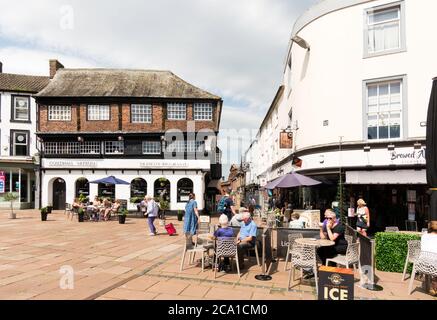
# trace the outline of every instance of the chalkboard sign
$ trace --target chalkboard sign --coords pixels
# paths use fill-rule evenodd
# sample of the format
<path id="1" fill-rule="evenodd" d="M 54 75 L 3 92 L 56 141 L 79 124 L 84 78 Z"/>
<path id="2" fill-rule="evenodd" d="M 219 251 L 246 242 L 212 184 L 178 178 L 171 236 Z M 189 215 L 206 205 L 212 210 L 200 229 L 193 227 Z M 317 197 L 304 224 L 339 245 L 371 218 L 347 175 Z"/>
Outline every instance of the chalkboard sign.
<path id="1" fill-rule="evenodd" d="M 285 259 L 287 253 L 288 247 L 288 235 L 291 234 L 298 234 L 298 233 L 302 234 L 304 238 L 320 238 L 320 230 L 318 229 L 297 229 L 281 228 L 277 228 L 277 257 L 279 258 L 283 258 Z"/>

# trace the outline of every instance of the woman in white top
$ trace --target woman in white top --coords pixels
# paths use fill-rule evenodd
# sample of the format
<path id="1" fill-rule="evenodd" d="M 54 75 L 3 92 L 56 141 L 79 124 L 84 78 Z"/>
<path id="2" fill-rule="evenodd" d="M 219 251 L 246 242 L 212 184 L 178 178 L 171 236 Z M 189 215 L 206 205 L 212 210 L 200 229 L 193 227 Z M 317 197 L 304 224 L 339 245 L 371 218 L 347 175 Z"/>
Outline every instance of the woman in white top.
<path id="1" fill-rule="evenodd" d="M 358 207 L 357 212 L 358 221 L 357 222 L 357 231 L 361 234 L 367 237 L 367 230 L 369 229 L 370 225 L 370 214 L 369 210 L 366 206 L 366 202 L 362 199 L 359 199 L 357 202 Z"/>
<path id="2" fill-rule="evenodd" d="M 429 232 L 428 234 L 424 234 L 421 239 L 421 251 L 434 253 L 437 254 L 437 222 L 432 222 L 430 225 Z M 437 296 L 437 278 L 433 278 L 432 281 L 432 287 L 430 291 L 431 296 L 432 295 Z"/>

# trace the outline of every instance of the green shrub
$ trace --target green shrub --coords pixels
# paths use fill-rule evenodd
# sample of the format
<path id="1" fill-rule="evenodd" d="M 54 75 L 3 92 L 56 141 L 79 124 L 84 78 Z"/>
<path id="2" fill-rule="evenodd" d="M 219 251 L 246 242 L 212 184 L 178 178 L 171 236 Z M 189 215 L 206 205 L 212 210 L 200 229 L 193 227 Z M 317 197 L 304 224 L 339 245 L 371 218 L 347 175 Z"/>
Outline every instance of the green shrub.
<path id="1" fill-rule="evenodd" d="M 420 236 L 400 233 L 385 232 L 375 234 L 376 246 L 375 252 L 376 266 L 377 270 L 381 271 L 402 273 L 404 268 L 405 263 L 408 250 L 407 242 L 411 240 L 420 240 Z M 411 273 L 412 265 L 410 265 L 407 271 Z"/>

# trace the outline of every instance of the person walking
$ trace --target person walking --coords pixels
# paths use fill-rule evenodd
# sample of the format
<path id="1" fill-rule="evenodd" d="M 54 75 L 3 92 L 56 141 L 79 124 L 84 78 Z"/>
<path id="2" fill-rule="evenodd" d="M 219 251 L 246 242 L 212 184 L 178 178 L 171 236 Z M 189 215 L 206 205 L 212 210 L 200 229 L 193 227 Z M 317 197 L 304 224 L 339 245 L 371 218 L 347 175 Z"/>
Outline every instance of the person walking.
<path id="1" fill-rule="evenodd" d="M 146 196 L 147 206 L 146 216 L 148 221 L 148 225 L 150 230 L 150 236 L 155 236 L 157 233 L 155 225 L 154 227 L 154 222 L 156 218 L 158 215 L 158 206 L 154 199 L 150 196 Z"/>
<path id="2" fill-rule="evenodd" d="M 187 239 L 188 237 L 192 242 L 192 236 L 197 234 L 196 233 L 198 224 L 199 214 L 197 202 L 196 202 L 194 193 L 190 193 L 192 194 L 189 194 L 189 200 L 185 207 L 185 216 L 184 220 L 183 231 Z"/>
<path id="3" fill-rule="evenodd" d="M 231 188 L 227 188 L 226 190 L 225 188 L 225 193 L 221 200 L 219 201 L 218 208 L 217 210 L 219 214 L 224 214 L 228 217 L 228 221 L 231 221 L 234 215 L 236 214 L 234 202 L 230 196 L 231 191 L 233 190 Z"/>
<path id="4" fill-rule="evenodd" d="M 357 212 L 358 221 L 357 222 L 357 231 L 362 235 L 367 237 L 367 231 L 370 227 L 370 213 L 366 203 L 363 199 L 359 199 L 357 202 L 358 207 Z"/>

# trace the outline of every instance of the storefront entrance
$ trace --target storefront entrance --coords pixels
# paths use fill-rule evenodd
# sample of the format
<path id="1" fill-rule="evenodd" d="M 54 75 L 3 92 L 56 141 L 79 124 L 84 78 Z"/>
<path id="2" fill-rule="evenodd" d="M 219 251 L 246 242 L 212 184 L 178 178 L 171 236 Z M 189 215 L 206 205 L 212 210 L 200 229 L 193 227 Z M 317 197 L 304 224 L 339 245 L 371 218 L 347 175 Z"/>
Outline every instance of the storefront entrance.
<path id="1" fill-rule="evenodd" d="M 65 210 L 66 196 L 66 185 L 64 180 L 60 178 L 57 178 L 53 183 L 53 209 L 56 210 Z"/>

